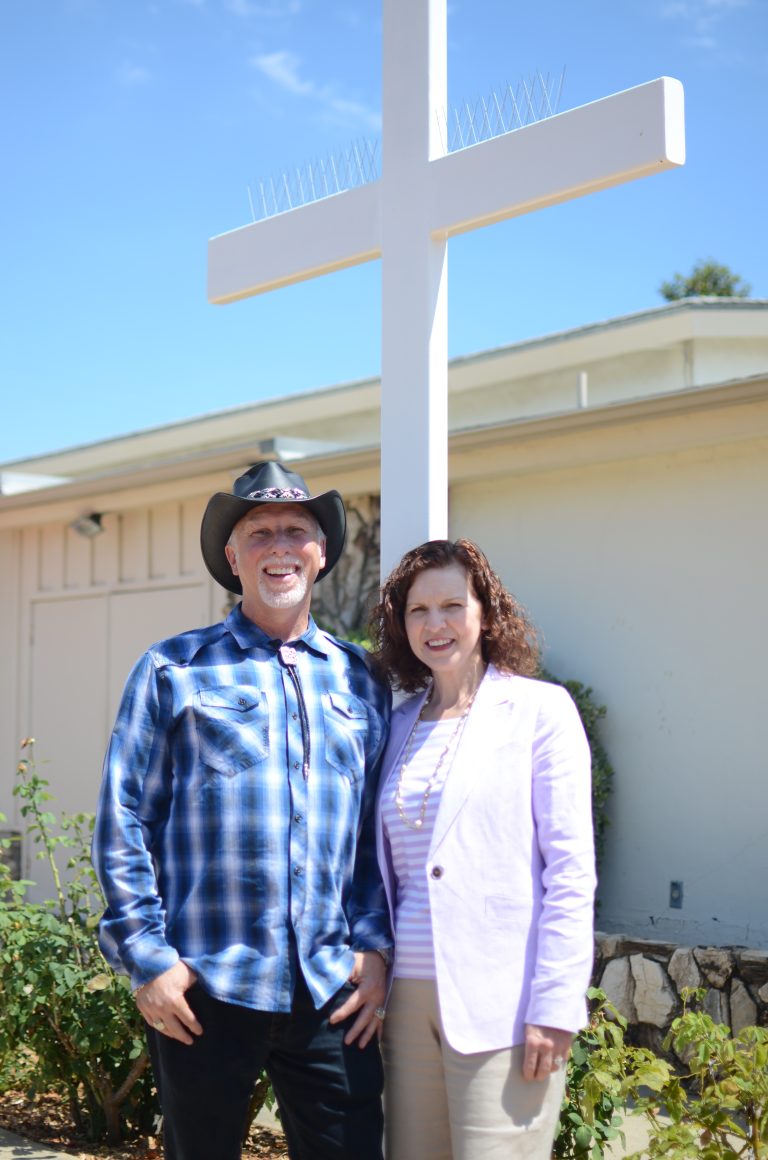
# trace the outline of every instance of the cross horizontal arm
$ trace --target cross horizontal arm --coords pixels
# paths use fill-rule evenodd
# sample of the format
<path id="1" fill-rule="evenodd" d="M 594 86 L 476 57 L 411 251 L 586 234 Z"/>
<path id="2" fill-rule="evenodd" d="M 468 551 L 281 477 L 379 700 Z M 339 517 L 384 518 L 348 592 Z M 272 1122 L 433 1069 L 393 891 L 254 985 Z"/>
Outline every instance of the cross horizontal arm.
<path id="1" fill-rule="evenodd" d="M 661 78 L 434 160 L 430 165 L 431 195 L 431 229 L 434 237 L 448 237 L 515 216 L 521 215 L 685 163 L 683 89 L 679 80 Z"/>
<path id="2" fill-rule="evenodd" d="M 208 300 L 215 304 L 224 304 L 381 257 L 380 224 L 380 182 L 359 186 L 212 238 L 208 244 Z"/>

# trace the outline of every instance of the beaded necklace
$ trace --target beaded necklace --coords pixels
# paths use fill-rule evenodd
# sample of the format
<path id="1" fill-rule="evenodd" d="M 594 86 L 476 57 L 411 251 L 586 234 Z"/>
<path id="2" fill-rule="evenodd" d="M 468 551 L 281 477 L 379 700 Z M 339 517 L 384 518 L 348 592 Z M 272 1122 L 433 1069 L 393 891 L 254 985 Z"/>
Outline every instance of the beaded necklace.
<path id="1" fill-rule="evenodd" d="M 395 803 L 401 820 L 409 829 L 418 830 L 423 827 L 430 795 L 438 781 L 440 772 L 446 757 L 455 742 L 454 757 L 460 743 L 461 737 L 477 693 L 477 687 L 471 697 L 465 710 L 459 718 L 456 727 L 452 732 L 447 743 L 441 752 L 434 770 L 429 779 L 421 801 L 418 817 L 412 821 L 407 815 L 405 811 L 402 793 L 406 768 L 411 760 L 417 726 L 421 723 L 424 713 L 431 701 L 434 689 L 434 685 L 425 700 L 408 737 L 399 771 L 395 795 Z"/>

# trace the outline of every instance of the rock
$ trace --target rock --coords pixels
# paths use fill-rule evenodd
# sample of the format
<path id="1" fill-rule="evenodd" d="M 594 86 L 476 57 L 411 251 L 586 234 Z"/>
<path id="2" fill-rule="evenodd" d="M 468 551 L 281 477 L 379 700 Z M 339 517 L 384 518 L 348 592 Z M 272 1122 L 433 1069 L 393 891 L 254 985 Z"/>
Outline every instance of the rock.
<path id="1" fill-rule="evenodd" d="M 742 962 L 763 966 L 768 972 L 768 950 L 764 950 L 748 948 L 739 948 L 739 957 Z"/>
<path id="2" fill-rule="evenodd" d="M 617 935 L 607 934 L 603 932 L 596 932 L 595 939 L 598 953 L 603 958 L 611 960 L 620 956 L 623 939 L 623 935 Z"/>
<path id="3" fill-rule="evenodd" d="M 760 1000 L 764 1003 L 768 1004 L 768 983 L 767 983 L 760 987 L 757 993 Z"/>
<path id="4" fill-rule="evenodd" d="M 744 980 L 754 986 L 760 987 L 768 984 L 768 950 L 749 950 L 745 949 L 740 951 L 738 955 L 738 962 L 739 966 L 738 973 Z"/>
<path id="5" fill-rule="evenodd" d="M 709 1014 L 715 1023 L 722 1024 L 730 1026 L 730 1016 L 728 1000 L 727 996 L 721 991 L 714 989 L 709 989 L 706 994 L 703 1004 L 704 1011 Z"/>
<path id="6" fill-rule="evenodd" d="M 664 1058 L 668 1057 L 663 1047 L 665 1032 L 658 1028 L 647 1023 L 639 1023 L 632 1028 L 631 1041 L 633 1046 L 642 1047 L 651 1051 L 656 1055 Z"/>
<path id="7" fill-rule="evenodd" d="M 606 966 L 600 981 L 600 987 L 621 1015 L 630 1023 L 635 1021 L 636 1015 L 633 998 L 634 986 L 628 958 L 618 958 L 610 961 Z"/>
<path id="8" fill-rule="evenodd" d="M 664 970 L 660 964 L 641 955 L 632 955 L 629 960 L 631 972 L 635 984 L 634 993 L 634 1003 L 638 1021 L 642 1023 L 647 1023 L 659 1028 L 666 1027 L 671 1020 L 677 1006 L 677 999 Z"/>
<path id="9" fill-rule="evenodd" d="M 727 950 L 720 948 L 709 947 L 705 948 L 694 948 L 693 954 L 706 980 L 712 987 L 721 988 L 728 982 L 733 970 L 733 960 L 731 955 Z"/>
<path id="10" fill-rule="evenodd" d="M 632 938 L 625 936 L 623 942 L 622 953 L 632 956 L 636 954 L 659 961 L 667 961 L 679 944 L 661 940 L 642 938 Z"/>
<path id="11" fill-rule="evenodd" d="M 757 1007 L 745 985 L 738 979 L 734 979 L 731 984 L 730 997 L 730 1012 L 731 1016 L 730 1025 L 734 1036 L 745 1027 L 755 1025 L 757 1016 Z"/>
<path id="12" fill-rule="evenodd" d="M 673 953 L 667 969 L 669 976 L 673 979 L 679 995 L 686 988 L 697 988 L 701 986 L 702 977 L 692 949 L 680 947 Z"/>

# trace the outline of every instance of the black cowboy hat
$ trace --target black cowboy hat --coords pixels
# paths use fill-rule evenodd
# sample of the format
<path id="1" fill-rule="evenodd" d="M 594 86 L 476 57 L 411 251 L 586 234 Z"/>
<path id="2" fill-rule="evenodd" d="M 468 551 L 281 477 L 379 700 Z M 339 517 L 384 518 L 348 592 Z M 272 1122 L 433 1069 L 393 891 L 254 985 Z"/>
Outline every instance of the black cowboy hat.
<path id="1" fill-rule="evenodd" d="M 237 594 L 243 594 L 240 579 L 233 574 L 225 553 L 225 548 L 235 524 L 255 507 L 267 504 L 291 503 L 305 506 L 317 520 L 326 538 L 326 564 L 315 579 L 320 580 L 330 572 L 340 557 L 346 537 L 346 514 L 342 498 L 338 491 L 332 490 L 317 496 L 311 496 L 305 480 L 301 476 L 275 461 L 264 461 L 254 465 L 235 480 L 232 493 L 215 493 L 208 502 L 201 525 L 201 550 L 206 567 L 219 584 Z"/>

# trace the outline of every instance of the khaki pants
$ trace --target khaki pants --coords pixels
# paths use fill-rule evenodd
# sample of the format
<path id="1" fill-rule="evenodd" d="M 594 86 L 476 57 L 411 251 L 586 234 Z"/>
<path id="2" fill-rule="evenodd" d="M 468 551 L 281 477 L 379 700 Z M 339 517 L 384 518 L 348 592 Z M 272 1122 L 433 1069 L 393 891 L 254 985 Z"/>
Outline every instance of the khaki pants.
<path id="1" fill-rule="evenodd" d="M 522 1077 L 523 1046 L 468 1055 L 453 1050 L 445 1040 L 438 1009 L 436 987 L 433 981 L 396 979 L 388 1003 L 383 1045 L 385 1072 L 385 1153 L 388 1160 L 549 1160 L 564 1091 L 565 1073 L 563 1068 L 544 1082 L 526 1082 Z"/>

